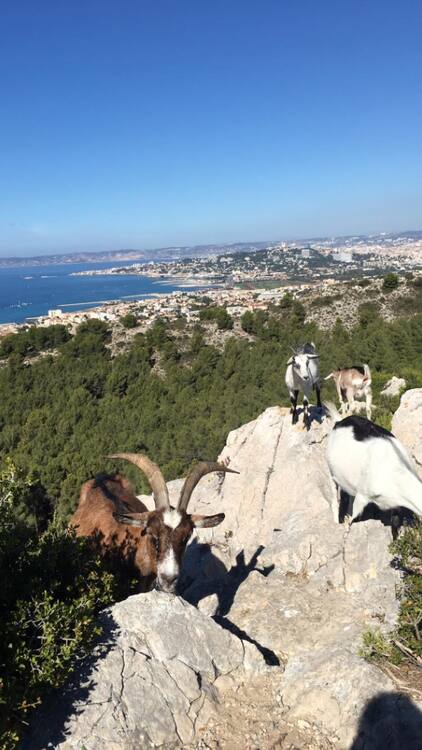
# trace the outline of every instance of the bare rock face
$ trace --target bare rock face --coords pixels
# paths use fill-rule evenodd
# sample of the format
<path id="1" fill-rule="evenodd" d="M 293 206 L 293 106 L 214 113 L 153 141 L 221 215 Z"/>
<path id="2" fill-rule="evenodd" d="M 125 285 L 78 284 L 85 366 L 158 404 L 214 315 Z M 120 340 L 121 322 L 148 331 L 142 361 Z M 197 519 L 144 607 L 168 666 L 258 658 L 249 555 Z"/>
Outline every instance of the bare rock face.
<path id="1" fill-rule="evenodd" d="M 285 664 L 285 670 L 279 676 L 281 694 L 287 717 L 308 723 L 335 739 L 336 748 L 350 748 L 366 705 L 380 690 L 393 691 L 393 684 L 386 676 L 360 656 L 363 631 L 368 628 L 388 630 L 394 627 L 398 610 L 396 591 L 399 575 L 392 565 L 388 548 L 392 538 L 390 529 L 377 520 L 368 520 L 349 527 L 338 523 L 338 503 L 325 458 L 327 435 L 332 426 L 327 420 L 314 421 L 308 433 L 300 424 L 293 427 L 286 410 L 275 407 L 266 410 L 258 419 L 230 434 L 221 456 L 241 474 L 211 478 L 193 495 L 192 506 L 200 512 L 226 512 L 226 520 L 221 526 L 209 532 L 210 552 L 199 554 L 204 545 L 195 541 L 188 550 L 186 571 L 189 575 L 191 560 L 195 561 L 197 576 L 187 588 L 185 596 L 196 604 L 216 593 L 220 602 L 216 617 L 251 639 L 273 663 Z M 226 576 L 210 578 L 206 570 L 212 568 L 212 557 L 229 570 Z M 198 578 L 198 567 L 203 571 L 202 580 Z"/>
<path id="2" fill-rule="evenodd" d="M 207 723 L 217 704 L 223 678 L 241 681 L 246 670 L 263 671 L 265 664 L 258 651 L 250 645 L 245 649 L 241 641 L 182 599 L 157 592 L 133 596 L 105 611 L 101 617 L 104 633 L 101 644 L 96 649 L 90 664 L 85 664 L 80 674 L 61 696 L 53 696 L 38 715 L 35 725 L 21 747 L 27 750 L 40 750 L 47 747 L 74 750 L 137 750 L 141 748 L 185 746 L 194 739 L 196 731 Z"/>
<path id="3" fill-rule="evenodd" d="M 392 430 L 395 435 L 408 449 L 416 464 L 416 469 L 422 479 L 422 388 L 408 390 L 401 398 L 400 405 L 393 417 L 392 424 Z"/>
<path id="4" fill-rule="evenodd" d="M 389 397 L 394 397 L 399 395 L 406 387 L 406 382 L 404 378 L 393 376 L 385 385 L 380 394 Z"/>

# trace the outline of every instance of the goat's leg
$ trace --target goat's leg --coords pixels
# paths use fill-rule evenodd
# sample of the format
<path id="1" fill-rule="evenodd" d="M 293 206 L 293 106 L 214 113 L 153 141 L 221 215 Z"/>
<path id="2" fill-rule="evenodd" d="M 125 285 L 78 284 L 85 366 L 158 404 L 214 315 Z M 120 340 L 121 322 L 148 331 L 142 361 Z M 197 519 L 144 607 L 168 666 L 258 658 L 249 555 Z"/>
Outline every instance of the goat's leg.
<path id="1" fill-rule="evenodd" d="M 354 389 L 350 387 L 346 388 L 346 396 L 349 408 L 349 412 L 350 410 L 352 414 L 355 412 L 356 406 L 354 396 Z"/>
<path id="2" fill-rule="evenodd" d="M 339 514 L 340 492 L 340 487 L 336 480 L 332 476 L 332 481 L 330 482 L 331 496 L 331 500 L 330 505 L 333 517 L 334 522 L 337 523 L 339 522 Z"/>
<path id="3" fill-rule="evenodd" d="M 401 517 L 399 513 L 395 511 L 392 511 L 391 516 L 391 525 L 392 537 L 394 541 L 398 538 L 401 526 L 402 526 L 402 521 Z"/>
<path id="4" fill-rule="evenodd" d="M 339 499 L 338 506 L 338 522 L 341 524 L 349 522 L 352 515 L 352 505 L 353 501 L 351 496 L 339 487 L 338 488 L 338 495 Z"/>
<path id="5" fill-rule="evenodd" d="M 371 389 L 368 389 L 365 394 L 366 408 L 366 415 L 368 420 L 371 420 L 372 410 L 372 393 Z"/>
<path id="6" fill-rule="evenodd" d="M 343 416 L 347 413 L 348 409 L 348 404 L 346 394 L 346 390 L 342 388 L 338 387 L 338 392 L 340 405 L 340 409 L 341 413 Z"/>
<path id="7" fill-rule="evenodd" d="M 363 495 L 358 492 L 354 499 L 353 504 L 353 511 L 351 517 L 351 523 L 357 519 L 362 513 L 365 507 L 369 502 L 367 498 Z"/>
<path id="8" fill-rule="evenodd" d="M 292 415 L 292 424 L 296 424 L 298 420 L 297 409 L 297 400 L 298 398 L 299 390 L 292 390 L 294 391 L 290 391 L 290 395 L 291 407 L 290 412 Z"/>
<path id="9" fill-rule="evenodd" d="M 315 383 L 315 386 L 314 386 L 316 394 L 317 400 L 317 406 L 318 408 L 322 408 L 321 396 L 321 392 L 320 385 L 317 383 Z"/>
<path id="10" fill-rule="evenodd" d="M 339 404 L 340 409 L 342 410 L 343 406 L 343 401 L 342 390 L 338 381 L 339 380 L 335 380 L 335 384 L 338 396 Z"/>
<path id="11" fill-rule="evenodd" d="M 307 430 L 309 430 L 310 426 L 310 420 L 308 408 L 309 407 L 309 403 L 308 399 L 306 395 L 304 395 L 303 400 L 303 404 L 304 416 L 303 418 L 304 424 Z"/>

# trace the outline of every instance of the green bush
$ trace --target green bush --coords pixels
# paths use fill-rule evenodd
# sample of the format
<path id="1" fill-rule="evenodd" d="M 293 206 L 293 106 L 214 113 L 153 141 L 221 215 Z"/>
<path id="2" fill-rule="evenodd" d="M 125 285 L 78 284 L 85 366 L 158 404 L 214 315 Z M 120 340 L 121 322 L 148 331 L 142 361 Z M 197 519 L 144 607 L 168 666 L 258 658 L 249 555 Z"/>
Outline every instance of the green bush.
<path id="1" fill-rule="evenodd" d="M 317 297 L 313 299 L 311 305 L 314 307 L 322 307 L 331 305 L 335 301 L 341 299 L 340 293 L 335 295 L 324 295 Z"/>
<path id="2" fill-rule="evenodd" d="M 376 661 L 385 660 L 398 664 L 412 654 L 417 658 L 422 658 L 422 523 L 417 525 L 405 528 L 397 540 L 392 543 L 390 548 L 396 559 L 396 563 L 402 570 L 404 575 L 402 587 L 400 593 L 400 609 L 397 626 L 391 634 L 385 635 L 378 631 L 368 630 L 364 633 L 361 653 L 366 659 Z"/>
<path id="3" fill-rule="evenodd" d="M 240 323 L 242 328 L 245 332 L 250 334 L 254 332 L 254 316 L 252 312 L 248 310 L 241 317 Z"/>
<path id="4" fill-rule="evenodd" d="M 359 322 L 362 327 L 366 328 L 370 324 L 376 321 L 379 315 L 379 305 L 375 303 L 369 302 L 365 302 L 359 306 L 358 310 L 359 314 Z"/>
<path id="5" fill-rule="evenodd" d="M 398 638 L 417 656 L 422 657 L 422 533 L 422 523 L 414 527 L 407 528 L 391 546 L 392 551 L 396 556 L 400 566 L 405 572 L 397 632 Z"/>
<path id="6" fill-rule="evenodd" d="M 136 316 L 134 314 L 128 313 L 120 318 L 120 322 L 124 328 L 128 329 L 132 329 L 136 327 L 138 324 L 138 320 Z"/>
<path id="7" fill-rule="evenodd" d="M 233 320 L 224 307 L 207 307 L 200 310 L 199 316 L 201 321 L 206 321 L 208 320 L 216 322 L 218 329 L 223 330 L 231 330 L 233 327 Z"/>
<path id="8" fill-rule="evenodd" d="M 0 475 L 0 575 L 2 583 L 0 590 L 0 736 L 0 747 L 4 750 L 15 747 L 24 729 L 28 711 L 39 704 L 48 690 L 62 685 L 71 673 L 78 659 L 90 652 L 92 641 L 100 632 L 95 619 L 99 609 L 115 601 L 118 594 L 117 585 L 111 573 L 106 571 L 102 562 L 85 539 L 80 539 L 54 522 L 40 536 L 18 516 L 17 510 L 27 495 L 32 485 L 8 462 Z"/>
<path id="9" fill-rule="evenodd" d="M 382 290 L 387 293 L 391 292 L 398 288 L 399 284 L 399 277 L 394 273 L 390 272 L 384 277 L 382 286 Z"/>
<path id="10" fill-rule="evenodd" d="M 57 348 L 68 341 L 72 337 L 65 326 L 61 325 L 53 325 L 46 327 L 37 327 L 33 326 L 28 329 L 20 331 L 15 334 L 9 334 L 1 339 L 0 348 L 0 358 L 4 358 L 14 354 L 22 357 L 33 356 L 42 351 L 46 351 Z"/>

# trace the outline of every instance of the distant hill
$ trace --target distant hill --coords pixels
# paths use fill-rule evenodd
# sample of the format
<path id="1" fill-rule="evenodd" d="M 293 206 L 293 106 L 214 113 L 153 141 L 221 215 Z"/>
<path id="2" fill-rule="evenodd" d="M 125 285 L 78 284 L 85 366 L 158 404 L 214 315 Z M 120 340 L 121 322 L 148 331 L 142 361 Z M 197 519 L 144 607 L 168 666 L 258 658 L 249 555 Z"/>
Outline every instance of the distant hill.
<path id="1" fill-rule="evenodd" d="M 24 257 L 12 257 L 0 258 L 0 267 L 15 266 L 34 266 L 38 265 L 86 263 L 140 261 L 150 262 L 155 261 L 170 261 L 188 257 L 197 257 L 231 253 L 250 252 L 267 248 L 271 245 L 276 245 L 284 240 L 274 240 L 197 245 L 189 246 L 172 246 L 160 248 L 139 250 L 135 249 L 120 249 L 115 251 L 81 252 Z M 392 244 L 399 245 L 405 242 L 412 243 L 422 240 L 422 230 L 407 230 L 402 232 L 326 237 L 318 237 L 293 239 L 289 240 L 289 244 L 296 242 L 305 245 L 315 243 L 327 248 L 354 246 L 355 248 L 362 244 L 369 246 L 374 246 L 374 252 L 382 250 L 384 245 L 386 250 L 390 249 Z"/>
<path id="2" fill-rule="evenodd" d="M 138 250 L 134 249 L 122 249 L 115 251 L 81 252 L 24 257 L 12 257 L 0 258 L 0 267 L 13 266 L 31 266 L 40 265 L 86 263 L 136 261 L 142 260 L 146 262 L 158 260 L 163 261 L 175 260 L 186 257 L 215 255 L 226 251 L 233 253 L 263 249 L 272 243 L 268 241 L 245 242 L 188 246 L 175 246 L 153 249 Z"/>

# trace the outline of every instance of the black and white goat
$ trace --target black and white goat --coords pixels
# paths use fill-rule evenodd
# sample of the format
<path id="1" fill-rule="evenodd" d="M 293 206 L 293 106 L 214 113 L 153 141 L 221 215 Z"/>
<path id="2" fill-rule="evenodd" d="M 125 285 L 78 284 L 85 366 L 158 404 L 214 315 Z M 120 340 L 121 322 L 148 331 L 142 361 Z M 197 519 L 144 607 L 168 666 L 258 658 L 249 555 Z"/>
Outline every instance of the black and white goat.
<path id="1" fill-rule="evenodd" d="M 309 428 L 310 421 L 308 412 L 309 400 L 313 389 L 315 389 L 317 398 L 317 406 L 322 407 L 320 396 L 320 392 L 319 355 L 317 354 L 315 344 L 313 343 L 307 343 L 295 349 L 292 357 L 288 360 L 285 378 L 286 385 L 289 391 L 291 404 L 292 424 L 294 424 L 298 421 L 297 408 L 297 402 L 299 391 L 303 391 L 304 424 Z"/>
<path id="2" fill-rule="evenodd" d="M 366 505 L 372 502 L 382 511 L 391 511 L 403 507 L 422 517 L 422 484 L 404 447 L 392 433 L 380 426 L 362 417 L 354 415 L 342 419 L 334 405 L 325 404 L 329 415 L 335 422 L 334 427 L 328 437 L 327 458 L 331 474 L 337 486 L 354 499 L 351 521 L 360 516 Z"/>

